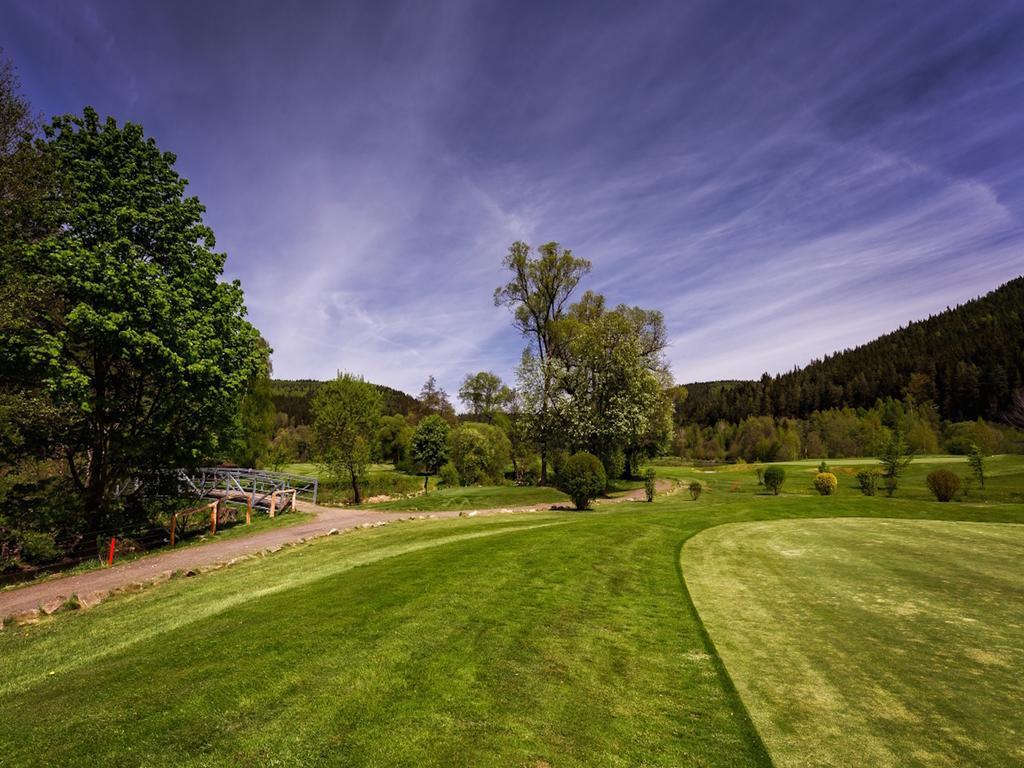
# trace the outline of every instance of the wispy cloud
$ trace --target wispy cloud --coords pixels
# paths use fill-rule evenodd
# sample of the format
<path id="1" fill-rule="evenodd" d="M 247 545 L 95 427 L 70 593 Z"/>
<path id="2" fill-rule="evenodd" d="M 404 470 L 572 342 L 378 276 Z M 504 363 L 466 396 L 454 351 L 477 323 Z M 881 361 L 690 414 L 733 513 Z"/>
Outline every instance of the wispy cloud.
<path id="1" fill-rule="evenodd" d="M 0 40 L 17 62 L 36 106 L 49 112 L 78 111 L 87 102 L 122 119 L 141 121 L 162 147 L 176 152 L 228 256 L 228 274 L 243 281 L 252 318 L 271 342 L 278 377 L 328 377 L 340 368 L 413 392 L 432 373 L 452 392 L 465 372 L 488 368 L 510 377 L 522 343 L 490 294 L 503 279 L 500 259 L 512 240 L 559 241 L 595 262 L 589 285 L 619 301 L 664 309 L 672 340 L 669 357 L 679 380 L 753 376 L 787 369 L 989 290 L 1024 270 L 1024 165 L 1020 161 L 1024 119 L 1024 12 L 1014 3 L 813 4 L 785 10 L 759 3 L 654 4 L 626 6 L 474 3 L 286 6 L 268 3 L 202 5 L 17 3 L 0 0 L 9 38 Z"/>

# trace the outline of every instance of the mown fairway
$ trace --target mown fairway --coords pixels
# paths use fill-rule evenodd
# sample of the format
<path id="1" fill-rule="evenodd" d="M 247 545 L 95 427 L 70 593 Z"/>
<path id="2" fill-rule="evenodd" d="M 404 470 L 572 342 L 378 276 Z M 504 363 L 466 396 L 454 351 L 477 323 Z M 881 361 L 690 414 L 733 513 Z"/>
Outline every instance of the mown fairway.
<path id="1" fill-rule="evenodd" d="M 917 498 L 864 498 L 843 486 L 838 497 L 822 498 L 804 493 L 759 496 L 751 469 L 716 484 L 694 503 L 685 494 L 660 498 L 654 505 L 626 503 L 591 512 L 538 513 L 458 520 L 405 522 L 325 540 L 197 578 L 182 579 L 78 613 L 61 614 L 41 624 L 0 633 L 0 710 L 4 765 L 433 765 L 500 766 L 769 765 L 768 756 L 690 601 L 681 573 L 691 573 L 683 545 L 693 534 L 722 523 L 785 518 L 881 517 L 1024 522 L 1024 504 L 1000 502 L 936 503 Z M 868 651 L 878 689 L 890 684 L 888 657 L 903 653 L 901 636 L 884 635 Z M 931 687 L 901 677 L 897 691 L 915 687 L 920 700 L 934 695 Z M 951 734 L 921 725 L 945 751 L 956 747 Z M 1006 479 L 1021 488 L 1021 462 L 1005 460 Z M 980 702 L 992 718 L 1006 717 L 998 702 Z M 664 476 L 713 478 L 674 467 Z M 949 590 L 961 590 L 959 570 L 951 570 Z M 902 732 L 881 732 L 881 739 L 900 740 Z"/>
<path id="2" fill-rule="evenodd" d="M 693 601 L 777 766 L 831 765 L 914 766 L 1000 766 L 1024 764 L 1021 706 L 1024 695 L 1024 576 L 1024 526 L 983 523 L 856 519 L 772 521 L 719 526 L 693 537 L 684 548 L 685 576 Z"/>

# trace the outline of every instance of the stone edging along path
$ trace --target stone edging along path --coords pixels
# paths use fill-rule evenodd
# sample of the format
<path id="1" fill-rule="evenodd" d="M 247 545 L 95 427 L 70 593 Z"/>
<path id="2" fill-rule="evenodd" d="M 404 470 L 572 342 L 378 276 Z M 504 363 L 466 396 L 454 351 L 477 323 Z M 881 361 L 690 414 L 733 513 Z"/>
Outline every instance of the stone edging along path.
<path id="1" fill-rule="evenodd" d="M 193 573 L 219 568 L 241 559 L 273 553 L 287 545 L 296 544 L 314 538 L 359 528 L 376 527 L 400 520 L 437 519 L 490 514 L 547 511 L 559 508 L 547 504 L 509 508 L 413 513 L 389 512 L 325 507 L 299 501 L 298 510 L 314 514 L 314 520 L 245 536 L 221 540 L 147 556 L 115 566 L 48 580 L 0 593 L 0 630 L 9 617 L 17 624 L 30 623 L 61 608 L 74 596 L 80 608 L 91 607 L 115 592 L 138 591 L 148 584 L 169 580 L 175 572 Z M 613 499 L 601 500 L 604 504 L 643 499 L 644 491 L 640 489 Z M 659 481 L 659 493 L 671 487 Z"/>

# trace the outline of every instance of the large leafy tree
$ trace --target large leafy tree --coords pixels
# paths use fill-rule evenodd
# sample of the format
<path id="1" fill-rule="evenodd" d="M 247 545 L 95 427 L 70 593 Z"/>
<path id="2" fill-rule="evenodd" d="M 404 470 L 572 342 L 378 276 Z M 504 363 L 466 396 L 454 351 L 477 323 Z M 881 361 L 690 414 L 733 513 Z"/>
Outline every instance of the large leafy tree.
<path id="1" fill-rule="evenodd" d="M 424 471 L 424 490 L 427 489 L 429 476 L 438 472 L 441 467 L 448 461 L 451 449 L 451 428 L 447 421 L 437 414 L 431 414 L 423 419 L 417 426 L 411 441 L 411 451 L 413 459 Z"/>
<path id="2" fill-rule="evenodd" d="M 467 374 L 459 391 L 459 398 L 474 418 L 493 421 L 495 413 L 508 399 L 510 395 L 510 391 L 503 383 L 500 377 L 490 371 L 481 371 L 474 374 Z"/>
<path id="3" fill-rule="evenodd" d="M 190 466 L 223 450 L 222 440 L 233 421 L 246 386 L 266 363 L 258 332 L 248 323 L 240 284 L 221 280 L 226 255 L 214 251 L 214 234 L 201 220 L 205 209 L 197 198 L 185 196 L 186 182 L 174 169 L 175 155 L 164 152 L 136 124 L 102 120 L 88 108 L 82 116 L 56 117 L 36 146 L 56 174 L 43 203 L 55 226 L 42 236 L 21 238 L 13 250 L 17 272 L 29 294 L 47 296 L 46 304 L 26 307 L 31 316 L 4 334 L 5 365 L 28 364 L 48 408 L 61 415 L 60 429 L 51 435 L 50 449 L 60 457 L 82 502 L 90 530 L 117 524 L 121 512 L 144 514 L 139 500 L 147 485 L 137 480 L 161 476 L 151 470 Z"/>
<path id="4" fill-rule="evenodd" d="M 512 275 L 510 281 L 494 291 L 495 306 L 505 306 L 512 310 L 515 326 L 531 342 L 521 368 L 529 380 L 523 383 L 525 404 L 530 410 L 530 422 L 541 454 L 541 482 L 546 483 L 549 452 L 557 430 L 557 422 L 554 400 L 556 394 L 554 384 L 557 366 L 553 358 L 558 332 L 557 327 L 572 294 L 582 278 L 590 271 L 591 263 L 574 255 L 554 241 L 540 246 L 536 257 L 528 244 L 518 240 L 510 248 L 503 262 Z"/>
<path id="5" fill-rule="evenodd" d="M 321 459 L 328 471 L 336 480 L 349 482 L 352 488 L 354 504 L 362 503 L 360 484 L 365 478 L 379 427 L 382 399 L 380 392 L 376 386 L 350 374 L 342 374 L 319 389 L 313 400 L 313 427 Z"/>
<path id="6" fill-rule="evenodd" d="M 590 450 L 611 465 L 613 455 L 625 454 L 627 473 L 631 473 L 643 452 L 650 454 L 665 447 L 671 435 L 672 402 L 667 392 L 672 379 L 662 353 L 667 343 L 662 313 L 623 305 L 607 310 L 603 296 L 588 291 L 560 322 L 556 352 L 561 365 L 558 383 L 561 395 L 560 408 L 564 426 L 573 448 Z"/>

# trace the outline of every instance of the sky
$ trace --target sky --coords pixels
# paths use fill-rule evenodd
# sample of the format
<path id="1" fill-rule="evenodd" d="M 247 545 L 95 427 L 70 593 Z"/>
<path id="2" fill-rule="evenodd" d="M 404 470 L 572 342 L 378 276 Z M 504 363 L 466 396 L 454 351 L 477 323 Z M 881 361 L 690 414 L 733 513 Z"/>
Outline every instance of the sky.
<path id="1" fill-rule="evenodd" d="M 0 46 L 17 67 L 25 94 L 43 115 L 80 113 L 87 104 L 122 121 L 139 122 L 164 150 L 173 151 L 227 257 L 226 277 L 242 281 L 251 319 L 272 345 L 275 378 L 327 378 L 346 370 L 414 394 L 431 373 L 453 396 L 466 372 L 491 370 L 511 380 L 524 342 L 491 294 L 506 278 L 501 261 L 512 241 L 558 242 L 594 264 L 581 288 L 664 313 L 670 341 L 667 353 L 677 382 L 750 377 L 785 371 L 992 290 L 1024 271 L 1024 5 L 1018 2 L 578 2 L 117 2 L 0 0 Z"/>

